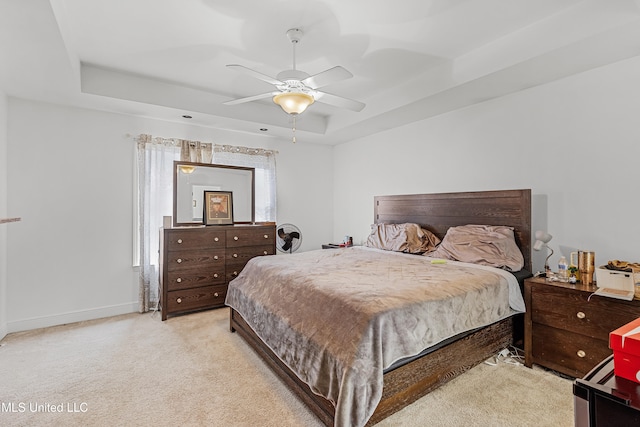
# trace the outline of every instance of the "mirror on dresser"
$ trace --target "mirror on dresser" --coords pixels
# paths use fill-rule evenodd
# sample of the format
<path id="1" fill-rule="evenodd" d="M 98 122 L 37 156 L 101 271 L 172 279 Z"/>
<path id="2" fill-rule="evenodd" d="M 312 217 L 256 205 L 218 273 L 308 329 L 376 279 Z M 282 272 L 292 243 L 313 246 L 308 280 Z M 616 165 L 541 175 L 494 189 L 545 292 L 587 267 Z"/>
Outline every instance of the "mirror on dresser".
<path id="1" fill-rule="evenodd" d="M 246 224 L 255 222 L 255 168 L 179 161 L 174 161 L 173 192 L 173 227 L 203 224 L 203 212 L 204 191 L 231 191 L 233 195 L 233 213 L 234 223 Z"/>

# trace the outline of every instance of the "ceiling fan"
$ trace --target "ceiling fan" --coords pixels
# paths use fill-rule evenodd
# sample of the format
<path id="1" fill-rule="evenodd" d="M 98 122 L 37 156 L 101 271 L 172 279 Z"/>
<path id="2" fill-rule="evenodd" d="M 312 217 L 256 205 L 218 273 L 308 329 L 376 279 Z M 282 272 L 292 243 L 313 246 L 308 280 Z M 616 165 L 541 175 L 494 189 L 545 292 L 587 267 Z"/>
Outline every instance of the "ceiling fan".
<path id="1" fill-rule="evenodd" d="M 325 92 L 318 89 L 330 84 L 353 77 L 351 73 L 341 66 L 334 67 L 314 75 L 310 75 L 296 68 L 295 49 L 303 34 L 300 29 L 295 28 L 287 31 L 287 36 L 293 45 L 293 66 L 291 70 L 282 71 L 274 78 L 241 65 L 233 64 L 227 65 L 227 67 L 247 74 L 273 85 L 277 90 L 257 95 L 231 100 L 223 103 L 227 105 L 234 105 L 272 97 L 274 103 L 278 104 L 286 113 L 295 116 L 305 111 L 307 107 L 316 101 L 335 106 L 359 112 L 365 107 L 364 103 Z"/>

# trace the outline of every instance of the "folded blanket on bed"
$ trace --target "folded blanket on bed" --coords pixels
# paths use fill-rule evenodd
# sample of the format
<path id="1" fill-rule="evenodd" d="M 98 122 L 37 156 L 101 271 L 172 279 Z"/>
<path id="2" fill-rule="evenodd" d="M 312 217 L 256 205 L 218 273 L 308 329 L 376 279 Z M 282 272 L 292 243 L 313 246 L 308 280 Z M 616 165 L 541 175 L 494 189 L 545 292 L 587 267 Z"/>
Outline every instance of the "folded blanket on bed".
<path id="1" fill-rule="evenodd" d="M 497 269 L 450 261 L 444 264 L 434 264 L 426 257 L 358 247 L 339 250 L 320 250 L 287 255 L 252 258 L 237 278 L 230 283 L 226 303 L 239 312 L 256 333 L 292 371 L 316 393 L 332 401 L 336 406 L 335 426 L 363 426 L 372 415 L 382 395 L 384 369 L 399 359 L 417 354 L 436 343 L 465 331 L 488 325 L 525 309 L 517 282 L 510 273 Z"/>

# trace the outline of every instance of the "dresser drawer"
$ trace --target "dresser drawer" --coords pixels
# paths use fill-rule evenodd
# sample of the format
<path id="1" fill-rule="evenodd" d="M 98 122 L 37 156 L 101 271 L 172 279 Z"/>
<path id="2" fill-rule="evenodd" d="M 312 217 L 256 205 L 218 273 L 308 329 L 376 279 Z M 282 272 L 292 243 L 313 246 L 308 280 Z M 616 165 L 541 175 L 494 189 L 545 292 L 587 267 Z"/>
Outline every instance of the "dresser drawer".
<path id="1" fill-rule="evenodd" d="M 532 356 L 537 363 L 574 377 L 582 377 L 594 367 L 612 353 L 608 346 L 608 340 L 594 339 L 585 335 L 568 332 L 544 325 L 534 324 L 535 332 L 532 338 Z"/>
<path id="2" fill-rule="evenodd" d="M 257 246 L 241 247 L 237 247 L 227 250 L 226 257 L 227 264 L 240 264 L 244 265 L 250 259 L 257 256 L 273 255 L 275 251 L 273 246 L 266 245 L 268 246 Z"/>
<path id="3" fill-rule="evenodd" d="M 167 294 L 166 309 L 171 313 L 192 310 L 202 308 L 207 308 L 224 305 L 227 288 L 226 284 L 217 286 L 208 286 L 191 289 L 175 291 L 169 291 Z"/>
<path id="4" fill-rule="evenodd" d="M 165 244 L 168 251 L 176 251 L 200 249 L 219 248 L 225 248 L 226 234 L 224 230 L 217 230 L 210 228 L 205 229 L 201 228 L 194 228 L 192 229 L 172 229 L 167 231 Z"/>
<path id="5" fill-rule="evenodd" d="M 275 231 L 273 227 L 238 227 L 234 229 L 226 231 L 226 244 L 228 248 L 237 247 L 259 245 L 275 245 Z"/>
<path id="6" fill-rule="evenodd" d="M 222 265 L 217 268 L 207 269 L 201 268 L 190 270 L 180 270 L 169 272 L 167 276 L 168 280 L 166 284 L 168 291 L 183 289 L 186 289 L 208 285 L 221 284 L 225 283 L 226 278 L 224 265 Z"/>
<path id="7" fill-rule="evenodd" d="M 542 324 L 577 333 L 601 340 L 607 341 L 610 332 L 638 317 L 638 308 L 620 303 L 613 305 L 609 298 L 595 296 L 588 300 L 588 293 L 568 290 L 543 285 L 531 288 L 531 318 L 534 323 Z"/>
<path id="8" fill-rule="evenodd" d="M 228 251 L 227 255 L 226 266 L 227 280 L 229 281 L 234 279 L 242 270 L 250 259 L 259 256 L 272 255 L 275 253 L 273 246 L 260 246 L 256 247 L 234 248 Z"/>
<path id="9" fill-rule="evenodd" d="M 190 270 L 195 268 L 199 268 L 209 270 L 213 269 L 217 270 L 219 269 L 224 270 L 225 260 L 225 249 L 217 249 L 215 250 L 207 250 L 185 251 L 170 252 L 167 254 L 166 267 L 168 272 L 172 272 L 184 270 Z"/>

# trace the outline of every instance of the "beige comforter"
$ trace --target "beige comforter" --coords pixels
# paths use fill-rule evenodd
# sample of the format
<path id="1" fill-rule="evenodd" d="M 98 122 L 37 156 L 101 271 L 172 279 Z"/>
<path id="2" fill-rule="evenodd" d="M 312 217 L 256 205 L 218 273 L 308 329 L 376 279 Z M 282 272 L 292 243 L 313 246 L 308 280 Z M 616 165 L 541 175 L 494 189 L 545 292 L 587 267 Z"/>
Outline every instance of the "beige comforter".
<path id="1" fill-rule="evenodd" d="M 288 255 L 252 258 L 237 278 L 230 283 L 226 303 L 239 312 L 256 333 L 300 379 L 309 385 L 314 392 L 332 401 L 336 406 L 335 426 L 363 426 L 371 416 L 381 397 L 383 385 L 383 370 L 402 358 L 418 354 L 424 349 L 456 334 L 493 323 L 525 308 L 517 282 L 511 274 L 497 269 L 449 261 L 445 264 L 433 264 L 431 258 L 359 247 L 312 251 Z"/>

